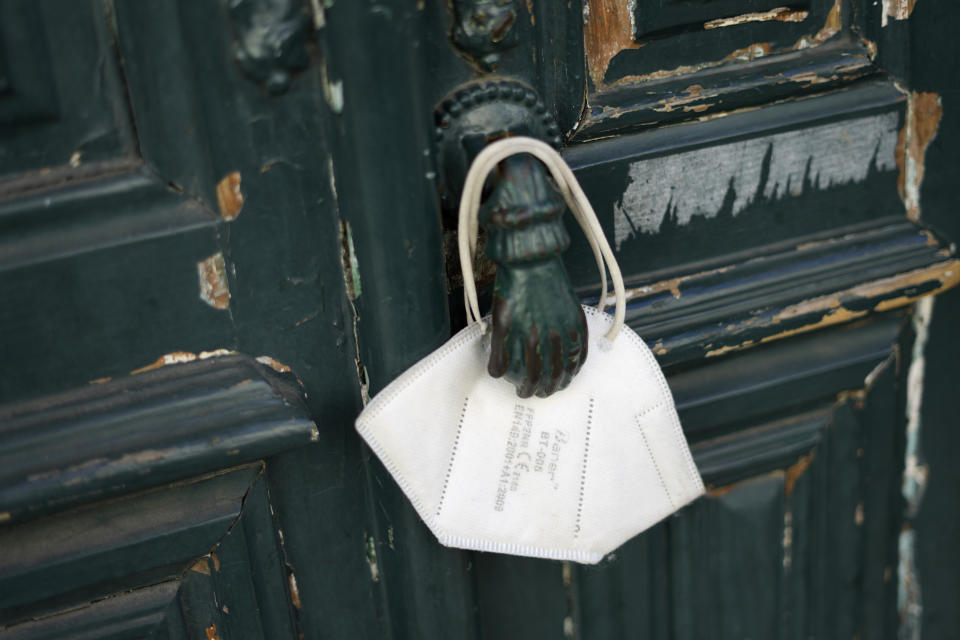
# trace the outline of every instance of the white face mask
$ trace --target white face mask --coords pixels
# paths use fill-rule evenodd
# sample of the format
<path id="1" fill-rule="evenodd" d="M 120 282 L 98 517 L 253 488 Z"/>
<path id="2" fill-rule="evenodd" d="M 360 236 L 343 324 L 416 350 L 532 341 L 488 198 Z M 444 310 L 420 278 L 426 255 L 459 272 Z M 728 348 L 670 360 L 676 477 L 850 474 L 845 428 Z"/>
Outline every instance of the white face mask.
<path id="1" fill-rule="evenodd" d="M 622 326 L 624 303 L 622 278 L 594 214 L 567 165 L 551 147 L 529 138 L 508 138 L 489 145 L 475 160 L 465 181 L 460 234 L 468 317 L 479 317 L 470 265 L 476 241 L 476 214 L 484 178 L 500 160 L 516 153 L 532 153 L 547 165 L 589 239 L 600 264 L 605 258 L 618 299 L 615 317 L 584 306 L 588 329 L 588 358 L 567 389 L 547 398 L 518 399 L 512 383 L 488 375 L 489 340 L 484 322 L 474 322 L 382 390 L 356 419 L 357 429 L 396 480 L 441 544 L 460 548 L 595 563 L 630 538 L 653 525 L 702 494 L 704 490 L 679 423 L 671 394 L 654 356 L 634 331 Z"/>

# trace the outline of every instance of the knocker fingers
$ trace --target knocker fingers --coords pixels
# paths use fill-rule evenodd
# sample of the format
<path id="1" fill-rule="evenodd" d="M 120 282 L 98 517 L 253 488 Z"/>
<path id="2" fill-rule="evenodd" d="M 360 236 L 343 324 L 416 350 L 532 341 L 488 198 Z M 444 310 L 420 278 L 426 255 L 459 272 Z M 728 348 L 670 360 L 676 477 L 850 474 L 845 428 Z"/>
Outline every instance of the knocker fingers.
<path id="1" fill-rule="evenodd" d="M 525 346 L 526 376 L 523 382 L 518 389 L 518 396 L 522 398 L 529 398 L 535 394 L 542 395 L 541 383 L 544 377 L 544 350 L 540 342 L 540 332 L 538 326 L 534 323 L 530 327 Z"/>
<path id="2" fill-rule="evenodd" d="M 493 301 L 492 318 L 491 352 L 488 362 L 488 373 L 495 378 L 501 377 L 508 372 L 511 361 L 511 356 L 508 341 L 510 330 L 510 309 L 503 297 L 495 296 Z"/>

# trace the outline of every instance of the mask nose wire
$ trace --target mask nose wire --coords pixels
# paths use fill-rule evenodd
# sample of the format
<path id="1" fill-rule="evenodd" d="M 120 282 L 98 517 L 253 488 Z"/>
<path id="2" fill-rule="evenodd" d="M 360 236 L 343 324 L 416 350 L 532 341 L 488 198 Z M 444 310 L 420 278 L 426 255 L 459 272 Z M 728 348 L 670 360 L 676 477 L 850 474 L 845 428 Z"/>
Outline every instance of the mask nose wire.
<path id="1" fill-rule="evenodd" d="M 607 269 L 614 288 L 615 298 L 614 322 L 605 337 L 612 342 L 621 330 L 625 316 L 625 291 L 621 271 L 594 211 L 572 171 L 557 151 L 546 143 L 530 137 L 518 136 L 501 139 L 488 145 L 473 160 L 466 176 L 459 208 L 458 225 L 458 245 L 464 285 L 464 300 L 468 324 L 479 323 L 483 334 L 488 329 L 480 314 L 473 269 L 478 229 L 478 215 L 483 186 L 488 175 L 503 159 L 521 153 L 532 154 L 547 167 L 575 218 L 580 225 L 592 249 L 601 277 L 601 295 L 597 308 L 603 312 L 607 296 Z"/>

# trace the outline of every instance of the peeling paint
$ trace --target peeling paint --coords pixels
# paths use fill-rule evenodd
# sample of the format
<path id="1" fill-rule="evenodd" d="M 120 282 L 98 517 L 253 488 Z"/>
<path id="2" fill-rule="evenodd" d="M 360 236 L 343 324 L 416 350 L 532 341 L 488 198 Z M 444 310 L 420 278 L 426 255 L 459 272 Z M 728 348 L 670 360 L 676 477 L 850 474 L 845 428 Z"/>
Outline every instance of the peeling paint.
<path id="1" fill-rule="evenodd" d="M 237 170 L 228 174 L 217 184 L 216 191 L 216 196 L 220 213 L 222 219 L 229 221 L 236 219 L 242 208 L 244 203 L 244 198 L 241 188 L 241 174 Z"/>
<path id="2" fill-rule="evenodd" d="M 365 535 L 366 557 L 370 572 L 372 582 L 379 582 L 379 569 L 377 561 L 377 555 L 375 541 L 373 536 Z"/>
<path id="3" fill-rule="evenodd" d="M 875 366 L 865 378 L 864 381 L 864 390 L 867 391 L 872 388 L 878 376 L 889 367 L 893 359 L 894 358 L 887 358 Z M 862 448 L 860 451 L 862 456 Z"/>
<path id="4" fill-rule="evenodd" d="M 654 111 L 663 112 L 671 112 L 680 107 L 685 111 L 703 111 L 711 105 L 709 104 L 702 104 L 695 106 L 688 106 L 692 103 L 715 96 L 719 93 L 719 89 L 709 90 L 705 91 L 702 86 L 694 84 L 688 87 L 676 96 L 672 96 L 661 99 L 653 109 Z"/>
<path id="5" fill-rule="evenodd" d="M 124 467 L 131 463 L 136 463 L 140 464 L 161 461 L 165 459 L 168 455 L 175 452 L 176 448 L 169 448 L 165 449 L 147 449 L 132 453 L 125 454 L 115 461 L 105 466 L 113 466 Z M 214 562 L 218 565 L 218 561 L 214 558 Z"/>
<path id="6" fill-rule="evenodd" d="M 735 345 L 729 345 L 706 351 L 704 355 L 709 358 L 719 356 L 729 352 L 736 351 L 753 345 L 755 341 L 753 340 L 747 340 L 742 343 Z"/>
<path id="7" fill-rule="evenodd" d="M 350 223 L 347 221 L 340 221 L 340 228 L 341 254 L 341 260 L 346 290 L 348 297 L 352 300 L 357 299 L 362 293 L 362 288 L 358 262 L 354 246 Z"/>
<path id="8" fill-rule="evenodd" d="M 906 441 L 902 491 L 906 504 L 908 518 L 915 517 L 919 509 L 927 483 L 929 470 L 924 462 L 920 444 L 920 439 L 925 370 L 925 351 L 929 336 L 929 329 L 934 307 L 934 297 L 927 297 L 915 304 L 912 322 L 912 327 L 915 334 L 910 363 L 907 375 L 906 402 Z"/>
<path id="9" fill-rule="evenodd" d="M 747 326 L 770 327 L 788 320 L 821 314 L 817 320 L 807 324 L 762 337 L 757 344 L 761 344 L 808 332 L 861 317 L 871 312 L 880 312 L 901 307 L 953 287 L 960 283 L 960 260 L 951 260 L 912 271 L 858 285 L 845 290 L 806 300 L 785 308 L 760 324 L 755 317 L 726 328 L 728 332 L 734 333 Z M 930 284 L 935 286 L 931 289 L 926 289 L 915 295 L 903 295 L 877 301 L 871 309 L 849 309 L 843 305 L 843 300 L 850 299 L 856 300 L 875 299 L 894 292 Z M 707 353 L 708 356 L 740 349 L 756 344 L 754 340 L 748 340 L 743 343 L 720 348 Z"/>
<path id="10" fill-rule="evenodd" d="M 576 629 L 573 614 L 575 610 L 575 601 L 576 597 L 574 591 L 571 562 L 565 561 L 561 564 L 562 570 L 561 574 L 566 603 L 567 613 L 563 619 L 563 629 L 564 637 L 568 639 L 576 638 Z M 614 554 L 610 554 L 604 559 L 609 562 L 616 557 Z"/>
<path id="11" fill-rule="evenodd" d="M 584 43 L 589 72 L 594 87 L 599 88 L 604 86 L 604 76 L 612 58 L 623 50 L 639 48 L 644 45 L 634 42 L 635 29 L 633 22 L 632 2 L 624 2 L 620 0 L 590 0 L 584 6 Z"/>
<path id="12" fill-rule="evenodd" d="M 213 552 L 210 553 L 210 558 L 213 564 L 214 571 L 219 572 L 220 568 L 220 562 L 218 556 Z"/>
<path id="13" fill-rule="evenodd" d="M 203 557 L 197 561 L 190 567 L 190 571 L 206 575 L 210 575 L 210 570 L 207 558 Z"/>
<path id="14" fill-rule="evenodd" d="M 135 375 L 160 368 L 168 365 L 186 363 L 198 360 L 203 360 L 214 357 L 220 357 L 230 355 L 234 355 L 238 352 L 221 348 L 209 351 L 201 351 L 199 354 L 190 352 L 180 351 L 164 354 L 150 364 L 131 371 L 129 375 Z"/>
<path id="15" fill-rule="evenodd" d="M 881 27 L 887 26 L 889 17 L 901 21 L 909 18 L 916 4 L 916 0 L 883 0 L 881 10 Z"/>
<path id="16" fill-rule="evenodd" d="M 298 610 L 302 609 L 302 604 L 299 593 L 297 582 L 294 573 L 290 572 L 288 581 L 292 605 Z"/>
<path id="17" fill-rule="evenodd" d="M 680 299 L 682 295 L 681 287 L 687 282 L 727 272 L 730 267 L 725 266 L 655 282 L 647 285 L 625 289 L 624 296 L 627 301 L 636 298 L 642 298 L 668 290 L 675 299 Z M 613 307 L 615 303 L 615 296 L 609 295 L 605 302 L 605 307 Z"/>
<path id="18" fill-rule="evenodd" d="M 629 184 L 614 209 L 615 246 L 618 250 L 624 241 L 638 233 L 656 234 L 668 214 L 681 226 L 688 225 L 694 216 L 714 218 L 731 198 L 733 216 L 760 198 L 771 200 L 800 196 L 806 188 L 824 189 L 830 186 L 864 181 L 873 165 L 880 170 L 893 170 L 896 166 L 895 153 L 900 115 L 892 112 L 811 127 L 633 162 L 629 168 Z"/>
<path id="19" fill-rule="evenodd" d="M 785 49 L 774 51 L 768 42 L 755 43 L 732 52 L 721 59 L 656 71 L 646 74 L 628 76 L 607 84 L 604 79 L 611 60 L 621 51 L 645 46 L 646 42 L 636 42 L 633 7 L 636 1 L 620 2 L 613 0 L 588 0 L 584 6 L 584 41 L 589 74 L 595 88 L 599 89 L 626 84 L 631 84 L 694 73 L 726 64 L 733 61 L 742 62 L 778 53 L 800 50 L 821 44 L 840 32 L 842 25 L 842 0 L 835 1 L 823 25 L 816 33 L 799 38 L 794 45 Z M 748 13 L 740 16 L 709 21 L 703 24 L 705 29 L 719 28 L 749 22 L 776 20 L 798 22 L 808 18 L 808 12 L 784 7 L 764 12 Z"/>
<path id="20" fill-rule="evenodd" d="M 828 15 L 823 26 L 812 38 L 812 44 L 821 44 L 838 33 L 842 27 L 842 0 L 836 0 Z M 802 49 L 799 42 L 793 46 L 796 49 Z"/>
<path id="21" fill-rule="evenodd" d="M 788 507 L 784 513 L 784 517 L 782 539 L 781 543 L 783 551 L 782 565 L 784 569 L 790 569 L 792 562 L 792 546 L 793 538 L 792 515 L 792 510 Z"/>
<path id="22" fill-rule="evenodd" d="M 342 80 L 331 80 L 328 73 L 325 61 L 321 66 L 321 77 L 323 93 L 325 100 L 333 113 L 338 114 L 342 113 L 344 106 L 344 92 Z"/>
<path id="23" fill-rule="evenodd" d="M 92 380 L 89 381 L 88 384 L 104 384 L 111 381 L 113 377 L 109 376 L 104 376 L 106 377 L 103 377 Z"/>
<path id="24" fill-rule="evenodd" d="M 267 355 L 260 355 L 255 360 L 259 363 L 269 367 L 274 370 L 280 373 L 287 373 L 291 372 L 291 367 Z"/>
<path id="25" fill-rule="evenodd" d="M 173 352 L 159 357 L 157 360 L 150 364 L 134 370 L 129 373 L 135 375 L 160 368 L 167 365 L 191 362 L 197 359 L 197 355 L 190 352 Z"/>
<path id="26" fill-rule="evenodd" d="M 324 28 L 326 24 L 326 20 L 324 8 L 321 3 L 321 0 L 310 0 L 311 7 L 313 18 L 314 27 L 316 30 L 320 30 Z"/>
<path id="27" fill-rule="evenodd" d="M 793 493 L 797 481 L 810 467 L 814 459 L 814 452 L 812 451 L 800 457 L 796 462 L 786 469 L 784 480 L 784 488 L 785 496 L 789 498 Z"/>
<path id="28" fill-rule="evenodd" d="M 762 12 L 752 12 L 729 18 L 722 18 L 709 21 L 704 23 L 703 28 L 707 30 L 732 26 L 753 22 L 775 21 L 790 22 L 800 22 L 807 18 L 809 12 L 805 10 L 797 10 L 786 7 L 781 7 Z"/>
<path id="29" fill-rule="evenodd" d="M 916 550 L 916 534 L 909 525 L 905 523 L 898 538 L 898 591 L 897 595 L 900 626 L 898 636 L 900 640 L 920 640 L 922 623 L 922 594 L 915 560 Z"/>
<path id="30" fill-rule="evenodd" d="M 942 103 L 939 95 L 932 92 L 921 93 L 913 92 L 908 94 L 906 122 L 899 133 L 896 151 L 896 161 L 900 172 L 898 186 L 900 196 L 904 203 L 908 218 L 913 221 L 918 221 L 920 217 L 920 188 L 925 172 L 924 160 L 927 148 L 936 135 L 942 115 Z"/>
<path id="31" fill-rule="evenodd" d="M 78 150 L 72 153 L 69 159 L 69 167 L 76 168 L 80 166 L 82 157 L 82 152 Z"/>
<path id="32" fill-rule="evenodd" d="M 229 309 L 230 293 L 228 284 L 224 256 L 220 251 L 208 258 L 197 263 L 197 267 L 200 292 L 200 298 L 209 305 L 217 309 Z"/>
<path id="33" fill-rule="evenodd" d="M 669 69 L 660 70 L 646 74 L 626 76 L 615 81 L 609 86 L 618 86 L 626 84 L 632 84 L 692 74 L 701 71 L 720 66 L 732 62 L 746 62 L 769 55 L 772 51 L 771 44 L 761 41 L 733 51 L 720 60 L 709 61 L 691 65 L 683 65 Z"/>
<path id="34" fill-rule="evenodd" d="M 217 629 L 215 624 L 211 623 L 205 630 L 205 635 L 206 633 L 207 640 L 221 640 L 217 634 Z"/>

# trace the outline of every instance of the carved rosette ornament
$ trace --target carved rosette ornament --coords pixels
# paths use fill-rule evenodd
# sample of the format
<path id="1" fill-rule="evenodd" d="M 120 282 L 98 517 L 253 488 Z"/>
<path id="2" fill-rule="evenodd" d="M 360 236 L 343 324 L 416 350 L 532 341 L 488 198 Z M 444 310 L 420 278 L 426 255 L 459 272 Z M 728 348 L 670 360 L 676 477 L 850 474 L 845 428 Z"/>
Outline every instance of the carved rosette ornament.
<path id="1" fill-rule="evenodd" d="M 501 53 L 517 45 L 518 41 L 517 31 L 512 27 L 517 20 L 519 8 L 517 0 L 453 0 L 454 24 L 451 36 L 452 42 L 460 51 L 473 60 L 485 71 L 494 70 L 498 64 Z"/>
<path id="2" fill-rule="evenodd" d="M 234 37 L 234 58 L 245 74 L 263 86 L 270 95 L 277 95 L 286 92 L 290 85 L 292 74 L 307 67 L 310 59 L 307 47 L 311 21 L 307 5 L 301 0 L 229 0 L 228 6 Z"/>
<path id="3" fill-rule="evenodd" d="M 503 377 L 514 384 L 520 397 L 548 396 L 568 385 L 587 358 L 587 327 L 583 311 L 569 281 L 561 256 L 570 241 L 562 219 L 567 207 L 544 164 L 529 154 L 521 154 L 502 161 L 486 181 L 483 201 L 478 218 L 486 236 L 486 254 L 497 266 L 493 297 L 491 351 L 487 369 L 493 377 Z M 445 209 L 452 212 L 458 205 L 464 178 L 473 158 L 490 142 L 516 134 L 543 139 L 558 149 L 561 142 L 559 126 L 532 89 L 514 81 L 494 81 L 471 85 L 458 91 L 444 101 L 436 112 L 440 188 Z"/>

